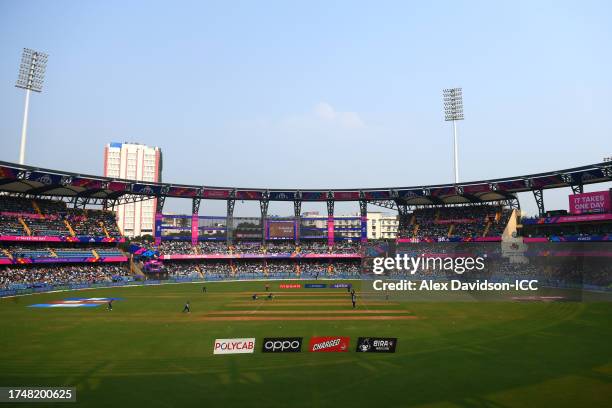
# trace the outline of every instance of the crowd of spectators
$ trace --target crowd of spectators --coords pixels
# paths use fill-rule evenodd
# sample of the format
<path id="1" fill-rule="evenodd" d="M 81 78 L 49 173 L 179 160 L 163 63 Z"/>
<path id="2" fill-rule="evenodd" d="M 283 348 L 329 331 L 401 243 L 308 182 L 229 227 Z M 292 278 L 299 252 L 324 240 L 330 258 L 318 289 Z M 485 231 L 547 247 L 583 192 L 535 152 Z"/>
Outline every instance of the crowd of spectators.
<path id="1" fill-rule="evenodd" d="M 113 213 L 107 211 L 93 210 L 84 210 L 72 209 L 67 212 L 66 218 L 70 223 L 77 236 L 105 236 L 107 231 L 111 237 L 119 237 L 120 235 Z"/>
<path id="2" fill-rule="evenodd" d="M 173 277 L 187 277 L 200 278 L 201 276 L 199 268 L 195 262 L 182 262 L 178 263 L 165 263 L 163 267 L 163 272 Z"/>
<path id="3" fill-rule="evenodd" d="M 23 226 L 17 217 L 9 216 L 4 216 L 0 215 L 0 235 L 9 236 L 22 236 L 27 235 L 26 231 L 24 230 Z"/>
<path id="4" fill-rule="evenodd" d="M 263 276 L 265 271 L 266 264 L 261 260 L 256 260 L 254 261 L 234 261 L 233 266 L 234 274 L 248 275 L 253 276 L 258 275 Z"/>
<path id="5" fill-rule="evenodd" d="M 23 221 L 30 231 L 30 235 L 35 236 L 68 236 L 71 234 L 62 218 L 56 215 L 46 215 L 45 218 L 35 218 L 23 217 Z M 21 235 L 27 235 L 27 231 L 26 234 Z"/>
<path id="6" fill-rule="evenodd" d="M 300 269 L 300 275 L 303 277 L 327 277 L 337 275 L 358 275 L 361 270 L 361 260 L 356 259 L 354 260 L 334 260 L 329 262 L 325 261 L 300 261 L 299 265 Z"/>
<path id="7" fill-rule="evenodd" d="M 19 287 L 24 288 L 51 285 L 110 282 L 119 280 L 128 275 L 128 271 L 121 265 L 88 265 L 81 264 L 77 265 L 35 266 L 11 266 L 0 268 L 0 288 L 7 289 L 5 288 Z"/>
<path id="8" fill-rule="evenodd" d="M 423 240 L 430 238 L 449 238 L 454 237 L 469 238 L 499 236 L 503 233 L 511 214 L 511 210 L 498 206 L 488 205 L 479 205 L 477 206 L 442 207 L 435 207 L 415 210 L 412 217 L 411 223 L 407 231 L 407 237 Z"/>
<path id="9" fill-rule="evenodd" d="M 609 234 L 612 234 L 612 222 L 603 222 L 593 223 L 578 222 L 574 223 L 563 223 L 523 224 L 523 226 L 520 230 L 521 235 L 527 237 L 550 237 L 554 236 L 563 237 L 567 236 L 578 237 L 585 237 Z"/>
<path id="10" fill-rule="evenodd" d="M 305 241 L 300 241 L 300 244 L 298 246 L 298 252 L 301 254 L 326 254 L 330 253 L 330 249 L 327 242 L 317 241 L 307 241 L 303 240 Z"/>
<path id="11" fill-rule="evenodd" d="M 163 241 L 159 248 L 160 255 L 195 254 L 290 254 L 294 253 L 309 254 L 348 254 L 359 253 L 360 249 L 360 242 L 342 241 L 336 242 L 334 246 L 330 248 L 326 242 L 314 241 L 313 242 L 303 241 L 297 245 L 293 242 L 288 241 L 263 243 L 258 241 L 241 241 L 235 242 L 229 245 L 225 242 L 213 241 L 203 241 L 198 243 L 196 250 L 192 245 L 190 241 Z"/>
<path id="12" fill-rule="evenodd" d="M 264 253 L 271 254 L 294 253 L 296 249 L 294 242 L 290 241 L 280 241 L 278 242 L 267 242 L 263 250 Z"/>
<path id="13" fill-rule="evenodd" d="M 268 277 L 299 276 L 316 278 L 319 277 L 328 277 L 339 274 L 344 275 L 358 275 L 361 270 L 361 260 L 310 261 L 302 260 L 239 260 L 234 262 L 224 261 L 206 261 L 168 262 L 164 263 L 163 272 L 167 273 L 169 277 L 198 277 L 222 279 L 235 278 L 261 278 Z"/>
<path id="14" fill-rule="evenodd" d="M 61 201 L 23 199 L 19 198 L 2 196 L 0 200 L 0 212 L 5 214 L 0 216 L 0 235 L 35 236 L 57 236 L 66 237 L 72 235 L 66 223 L 67 220 L 77 236 L 87 236 L 106 237 L 106 232 L 112 237 L 118 238 L 121 236 L 113 213 L 99 210 L 90 210 L 68 209 L 65 203 Z"/>
<path id="15" fill-rule="evenodd" d="M 228 262 L 208 262 L 204 263 L 199 263 L 199 268 L 205 278 L 217 278 L 221 279 L 226 278 L 232 275 L 232 270 Z"/>
<path id="16" fill-rule="evenodd" d="M 235 242 L 229 246 L 231 254 L 258 254 L 263 253 L 263 248 L 261 242 L 257 241 L 238 241 L 240 242 Z"/>
<path id="17" fill-rule="evenodd" d="M 281 276 L 289 274 L 293 275 L 297 274 L 297 262 L 293 260 L 275 260 L 267 262 L 267 272 L 268 276 Z"/>
<path id="18" fill-rule="evenodd" d="M 227 245 L 226 241 L 204 241 L 198 243 L 198 249 L 201 254 L 229 254 L 230 250 Z"/>
<path id="19" fill-rule="evenodd" d="M 111 246 L 94 245 L 66 244 L 55 246 L 51 246 L 45 243 L 29 243 L 27 244 L 14 244 L 0 245 L 0 250 L 6 255 L 7 251 L 13 258 L 30 258 L 77 257 L 94 257 L 94 250 L 100 256 L 122 256 L 123 254 L 117 247 Z"/>
<path id="20" fill-rule="evenodd" d="M 195 254 L 193 246 L 190 241 L 162 241 L 162 242 L 158 249 L 160 255 L 166 255 L 189 254 Z"/>
<path id="21" fill-rule="evenodd" d="M 331 252 L 338 254 L 350 254 L 359 253 L 362 245 L 358 242 L 352 241 L 337 241 L 334 245 Z"/>
<path id="22" fill-rule="evenodd" d="M 0 199 L 0 212 L 27 213 L 38 213 L 34 205 L 35 203 L 42 214 L 53 214 L 59 212 L 66 212 L 66 207 L 65 203 L 61 201 L 43 200 L 35 200 L 15 197 L 3 196 Z"/>

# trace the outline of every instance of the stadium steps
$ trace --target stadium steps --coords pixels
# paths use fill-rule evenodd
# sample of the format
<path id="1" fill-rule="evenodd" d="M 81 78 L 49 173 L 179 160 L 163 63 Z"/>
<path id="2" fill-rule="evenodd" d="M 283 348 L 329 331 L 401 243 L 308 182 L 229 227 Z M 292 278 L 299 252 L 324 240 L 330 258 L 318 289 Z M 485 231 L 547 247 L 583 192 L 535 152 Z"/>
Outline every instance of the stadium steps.
<path id="1" fill-rule="evenodd" d="M 138 265 L 134 262 L 132 258 L 128 258 L 130 259 L 130 272 L 131 274 L 143 277 L 145 277 L 145 275 L 144 273 Z"/>
<path id="2" fill-rule="evenodd" d="M 105 225 L 102 221 L 100 221 L 99 226 L 102 227 L 104 233 L 106 237 L 110 239 L 111 237 Z"/>
<path id="3" fill-rule="evenodd" d="M 6 249 L 2 249 L 2 251 L 11 261 L 14 260 L 13 255 Z"/>
<path id="4" fill-rule="evenodd" d="M 410 221 L 409 225 L 415 225 L 416 223 L 416 216 L 413 214 Z"/>
<path id="5" fill-rule="evenodd" d="M 32 206 L 36 212 L 37 214 L 42 215 L 44 215 L 43 214 L 38 204 L 35 200 L 32 200 Z"/>
<path id="6" fill-rule="evenodd" d="M 195 268 L 199 274 L 201 278 L 205 278 L 205 273 L 203 273 L 199 265 L 197 265 L 196 263 Z"/>
<path id="7" fill-rule="evenodd" d="M 57 258 L 58 256 L 56 252 L 55 253 L 54 249 L 50 248 L 48 249 L 52 257 Z"/>
<path id="8" fill-rule="evenodd" d="M 413 231 L 413 238 L 417 238 L 417 236 L 419 229 L 419 224 L 415 224 Z"/>
<path id="9" fill-rule="evenodd" d="M 491 225 L 492 224 L 490 220 L 488 220 L 486 225 L 485 226 L 484 233 L 483 231 L 482 237 L 486 237 L 487 236 L 490 229 Z"/>
<path id="10" fill-rule="evenodd" d="M 22 217 L 19 217 L 18 219 L 28 236 L 32 236 L 32 233 L 30 229 L 25 221 Z"/>
<path id="11" fill-rule="evenodd" d="M 98 253 L 95 249 L 91 249 L 91 251 L 93 255 L 96 259 L 100 259 L 100 255 Z"/>
<path id="12" fill-rule="evenodd" d="M 450 224 L 449 229 L 447 235 L 448 239 L 449 238 L 451 237 L 455 227 L 455 224 Z"/>
<path id="13" fill-rule="evenodd" d="M 66 226 L 71 236 L 74 237 L 76 236 L 76 234 L 69 222 L 68 220 L 64 219 L 65 226 Z"/>

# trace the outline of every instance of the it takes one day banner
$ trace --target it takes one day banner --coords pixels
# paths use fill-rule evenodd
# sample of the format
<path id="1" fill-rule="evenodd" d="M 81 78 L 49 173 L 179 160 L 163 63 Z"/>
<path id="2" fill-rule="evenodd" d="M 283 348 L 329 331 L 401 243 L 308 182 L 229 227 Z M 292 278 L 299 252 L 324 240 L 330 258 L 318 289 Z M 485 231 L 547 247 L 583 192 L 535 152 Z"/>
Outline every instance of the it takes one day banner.
<path id="1" fill-rule="evenodd" d="M 569 203 L 570 213 L 575 214 L 603 213 L 607 213 L 611 211 L 611 199 L 609 191 L 598 191 L 600 192 L 595 192 L 571 195 L 569 197 Z"/>

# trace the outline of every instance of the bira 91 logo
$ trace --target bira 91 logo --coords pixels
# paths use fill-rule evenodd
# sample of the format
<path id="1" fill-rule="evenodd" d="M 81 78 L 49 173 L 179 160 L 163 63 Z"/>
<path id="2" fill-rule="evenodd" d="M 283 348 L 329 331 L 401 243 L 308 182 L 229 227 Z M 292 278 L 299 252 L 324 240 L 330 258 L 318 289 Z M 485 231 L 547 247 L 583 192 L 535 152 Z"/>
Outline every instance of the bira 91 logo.
<path id="1" fill-rule="evenodd" d="M 349 337 L 335 336 L 330 337 L 312 337 L 310 340 L 309 348 L 311 352 L 348 352 L 350 339 Z"/>
<path id="2" fill-rule="evenodd" d="M 397 338 L 382 338 L 360 337 L 358 340 L 356 351 L 359 352 L 367 352 L 390 353 L 394 353 L 396 348 L 397 342 Z"/>
<path id="3" fill-rule="evenodd" d="M 270 352 L 274 353 L 281 352 L 301 352 L 302 342 L 302 338 L 296 338 L 264 338 L 262 352 L 266 353 Z"/>
<path id="4" fill-rule="evenodd" d="M 255 338 L 234 338 L 232 339 L 216 339 L 214 343 L 214 347 L 213 354 L 232 354 L 253 353 L 255 348 Z"/>

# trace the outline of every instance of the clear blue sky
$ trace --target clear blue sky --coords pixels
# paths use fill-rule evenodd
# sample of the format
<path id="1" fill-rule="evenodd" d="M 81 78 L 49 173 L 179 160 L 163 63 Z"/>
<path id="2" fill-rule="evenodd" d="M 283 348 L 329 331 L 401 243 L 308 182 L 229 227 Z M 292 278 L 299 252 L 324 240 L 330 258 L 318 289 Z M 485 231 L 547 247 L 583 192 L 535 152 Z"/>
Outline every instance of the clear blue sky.
<path id="1" fill-rule="evenodd" d="M 374 187 L 448 182 L 452 180 L 451 126 L 443 121 L 441 88 L 463 86 L 466 120 L 460 124 L 461 180 L 468 180 L 515 175 L 593 163 L 612 154 L 612 7 L 609 1 L 416 2 L 352 1 L 255 2 L 17 1 L 2 0 L 0 6 L 0 160 L 17 161 L 24 92 L 14 87 L 22 47 L 45 51 L 50 55 L 43 94 L 32 95 L 26 164 L 101 174 L 104 143 L 132 141 L 161 146 L 164 154 L 164 181 L 185 183 L 258 187 Z M 568 190 L 546 194 L 548 208 L 566 208 Z M 224 214 L 223 203 L 205 203 L 201 213 Z M 237 214 L 255 214 L 256 205 L 237 205 Z M 168 210 L 188 210 L 190 203 L 169 202 Z M 535 208 L 532 197 L 524 196 L 523 205 L 530 213 Z M 288 215 L 291 208 L 279 205 L 269 210 Z M 341 207 L 341 212 L 356 211 L 357 207 Z"/>

